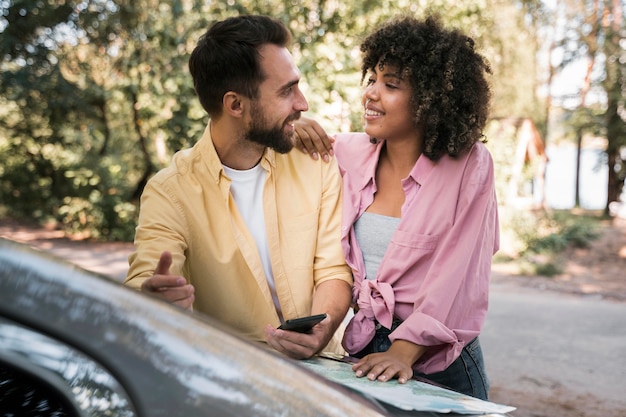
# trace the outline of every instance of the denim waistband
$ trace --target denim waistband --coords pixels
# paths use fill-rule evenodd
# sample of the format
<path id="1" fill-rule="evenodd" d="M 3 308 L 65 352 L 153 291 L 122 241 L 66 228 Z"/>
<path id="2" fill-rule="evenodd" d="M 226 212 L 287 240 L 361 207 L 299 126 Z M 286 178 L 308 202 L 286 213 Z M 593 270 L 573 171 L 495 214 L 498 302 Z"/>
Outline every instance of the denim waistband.
<path id="1" fill-rule="evenodd" d="M 403 321 L 403 320 L 398 319 L 394 318 L 392 322 L 391 330 L 385 327 L 377 321 L 375 319 L 375 329 L 378 334 L 379 330 L 382 334 L 386 332 L 388 334 L 397 328 Z"/>

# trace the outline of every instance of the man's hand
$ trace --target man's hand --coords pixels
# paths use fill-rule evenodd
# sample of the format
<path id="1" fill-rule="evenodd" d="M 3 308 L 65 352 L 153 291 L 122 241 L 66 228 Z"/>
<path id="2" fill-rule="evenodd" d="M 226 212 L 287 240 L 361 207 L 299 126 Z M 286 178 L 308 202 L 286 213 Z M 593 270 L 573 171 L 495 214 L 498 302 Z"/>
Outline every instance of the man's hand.
<path id="1" fill-rule="evenodd" d="M 172 256 L 168 251 L 162 253 L 153 276 L 142 283 L 141 288 L 142 291 L 155 295 L 170 302 L 186 309 L 191 310 L 195 298 L 194 293 L 195 290 L 193 286 L 187 283 L 184 277 L 171 275 L 169 271 L 172 261 Z"/>
<path id="2" fill-rule="evenodd" d="M 326 163 L 334 153 L 333 148 L 334 138 L 329 137 L 321 126 L 312 118 L 302 117 L 294 122 L 295 134 L 294 141 L 295 147 L 305 153 L 309 153 L 314 160 L 318 159 L 320 154 Z"/>
<path id="3" fill-rule="evenodd" d="M 330 316 L 325 319 L 313 327 L 311 333 L 299 333 L 299 332 L 277 329 L 267 324 L 265 330 L 265 339 L 269 345 L 278 351 L 294 359 L 305 359 L 311 357 L 323 349 L 332 337 L 331 319 Z"/>

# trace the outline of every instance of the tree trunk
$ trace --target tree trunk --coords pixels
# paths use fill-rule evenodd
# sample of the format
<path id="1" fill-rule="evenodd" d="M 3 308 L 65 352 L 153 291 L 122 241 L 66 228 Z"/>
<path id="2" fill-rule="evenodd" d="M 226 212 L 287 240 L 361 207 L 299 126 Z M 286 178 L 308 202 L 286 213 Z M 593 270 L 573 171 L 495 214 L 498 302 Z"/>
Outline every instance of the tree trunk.
<path id="1" fill-rule="evenodd" d="M 132 101 L 133 117 L 134 127 L 137 134 L 144 163 L 144 168 L 143 173 L 131 196 L 131 200 L 135 200 L 139 199 L 147 182 L 151 175 L 155 172 L 155 168 L 152 162 L 147 146 L 147 140 L 142 132 L 140 118 L 137 107 L 138 98 L 136 92 L 131 92 Z"/>
<path id="2" fill-rule="evenodd" d="M 608 175 L 607 194 L 607 200 L 604 212 L 606 216 L 610 215 L 609 206 L 611 202 L 619 201 L 623 180 L 616 169 L 621 161 L 620 148 L 626 145 L 623 132 L 626 126 L 620 115 L 620 105 L 623 101 L 622 90 L 623 80 L 621 76 L 623 69 L 620 60 L 622 53 L 621 41 L 624 39 L 620 31 L 622 19 L 622 9 L 619 1 L 613 1 L 610 9 L 604 9 L 603 22 L 606 32 L 606 38 L 603 49 L 606 56 L 606 74 L 603 85 L 607 95 L 607 109 L 605 115 L 605 119 L 608 145 L 607 150 Z"/>
<path id="3" fill-rule="evenodd" d="M 577 131 L 577 146 L 576 159 L 575 182 L 575 200 L 574 207 L 579 208 L 580 206 L 580 170 L 581 164 L 582 142 L 583 134 L 582 129 L 579 128 Z"/>
<path id="4" fill-rule="evenodd" d="M 104 138 L 102 146 L 99 152 L 99 156 L 105 156 L 108 150 L 108 146 L 110 142 L 111 135 L 110 134 L 108 116 L 106 105 L 106 101 L 103 100 L 101 103 L 98 103 L 98 107 L 101 111 L 103 124 L 104 125 L 103 130 Z"/>

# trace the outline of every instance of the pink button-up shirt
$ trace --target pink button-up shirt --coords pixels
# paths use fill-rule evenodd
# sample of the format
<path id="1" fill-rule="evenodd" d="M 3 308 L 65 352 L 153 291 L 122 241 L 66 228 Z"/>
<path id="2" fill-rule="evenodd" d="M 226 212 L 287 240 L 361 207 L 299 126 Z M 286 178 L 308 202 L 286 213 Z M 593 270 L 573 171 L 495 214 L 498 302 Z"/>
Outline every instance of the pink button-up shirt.
<path id="1" fill-rule="evenodd" d="M 353 303 L 358 304 L 358 311 L 347 327 L 343 342 L 348 353 L 357 353 L 367 345 L 375 333 L 375 321 L 390 329 L 394 317 L 403 321 L 390 336 L 390 341 L 400 339 L 431 347 L 414 366 L 415 371 L 428 374 L 444 370 L 460 355 L 462 348 L 480 333 L 488 309 L 488 292 L 492 257 L 499 247 L 498 212 L 495 192 L 493 163 L 490 153 L 482 143 L 476 143 L 469 152 L 455 159 L 444 156 L 437 162 L 421 156 L 407 178 L 402 180 L 405 196 L 401 220 L 384 255 L 375 279 L 365 279 L 365 263 L 354 232 L 353 224 L 372 202 L 376 191 L 375 173 L 383 141 L 371 145 L 367 134 L 348 133 L 336 135 L 335 152 L 343 177 L 344 192 L 342 230 L 342 243 L 345 254 L 354 276 Z"/>

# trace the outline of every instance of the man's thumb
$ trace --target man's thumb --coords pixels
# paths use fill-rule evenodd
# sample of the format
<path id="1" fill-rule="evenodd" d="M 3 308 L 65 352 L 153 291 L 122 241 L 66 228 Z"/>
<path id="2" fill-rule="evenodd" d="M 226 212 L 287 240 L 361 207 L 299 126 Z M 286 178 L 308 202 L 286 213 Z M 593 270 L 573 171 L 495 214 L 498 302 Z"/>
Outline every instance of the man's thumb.
<path id="1" fill-rule="evenodd" d="M 164 251 L 166 252 L 163 252 L 160 258 L 156 269 L 154 274 L 157 275 L 169 275 L 169 270 L 172 263 L 172 257 L 170 252 Z"/>

